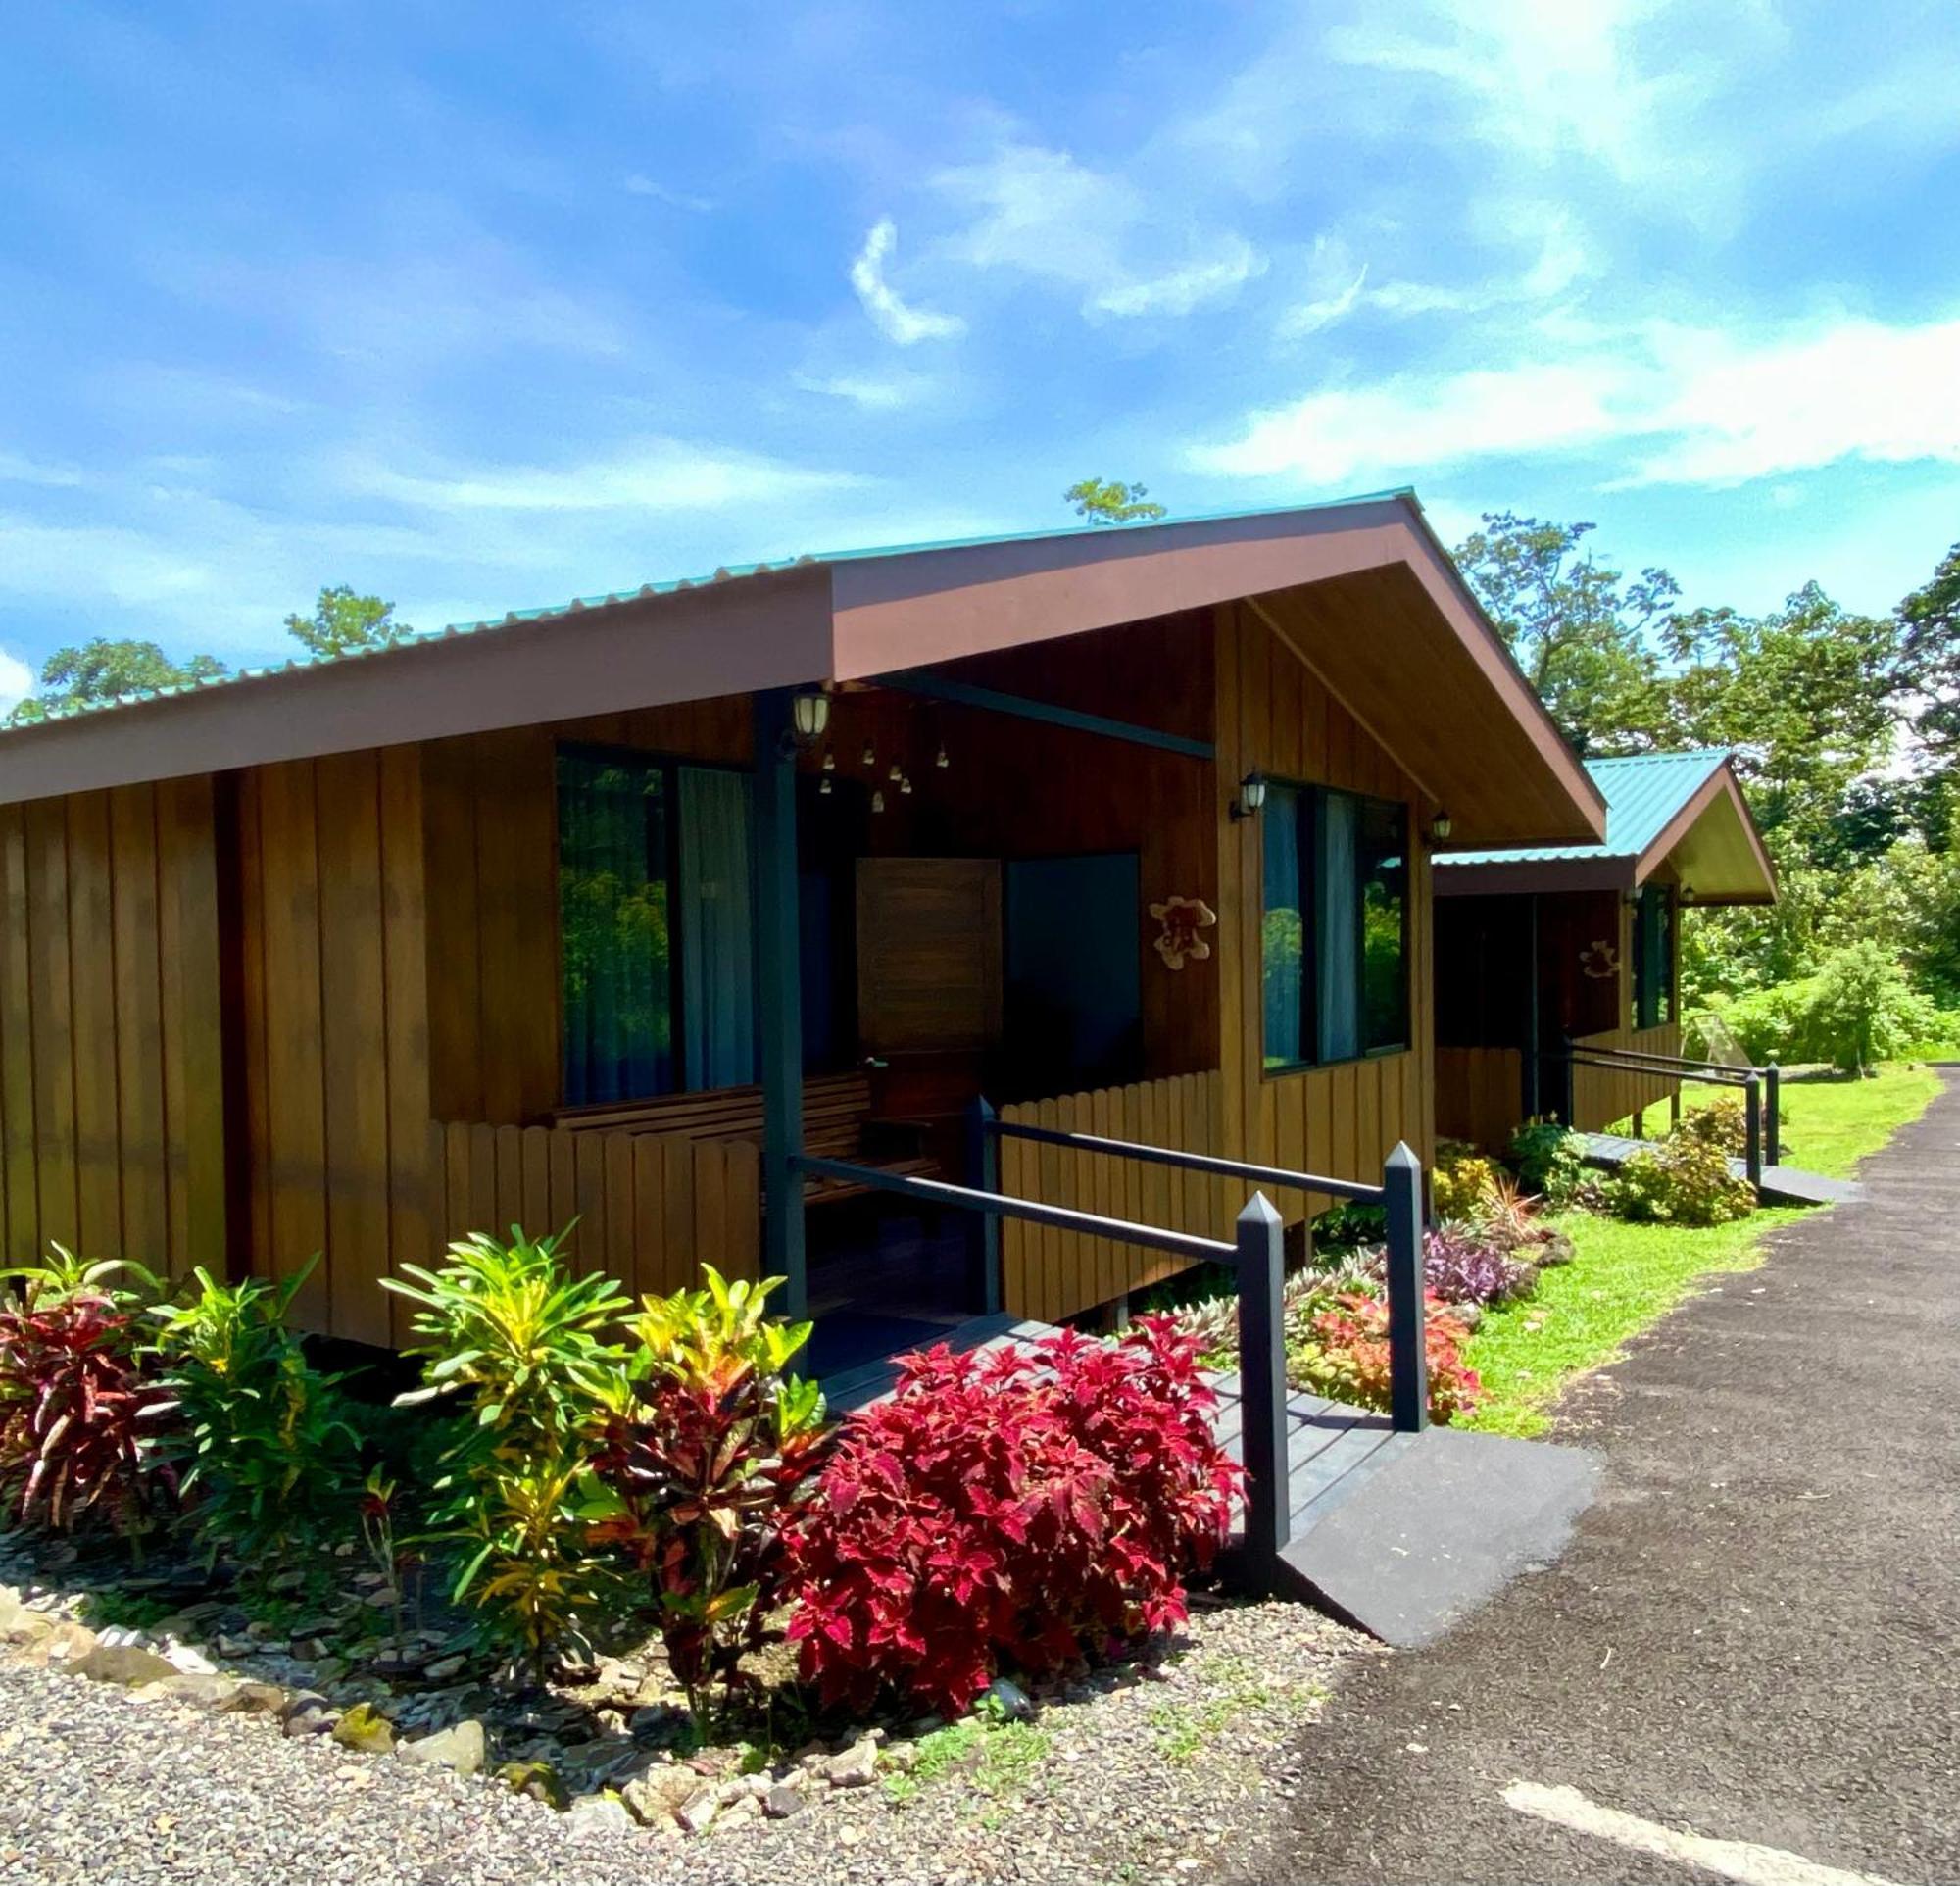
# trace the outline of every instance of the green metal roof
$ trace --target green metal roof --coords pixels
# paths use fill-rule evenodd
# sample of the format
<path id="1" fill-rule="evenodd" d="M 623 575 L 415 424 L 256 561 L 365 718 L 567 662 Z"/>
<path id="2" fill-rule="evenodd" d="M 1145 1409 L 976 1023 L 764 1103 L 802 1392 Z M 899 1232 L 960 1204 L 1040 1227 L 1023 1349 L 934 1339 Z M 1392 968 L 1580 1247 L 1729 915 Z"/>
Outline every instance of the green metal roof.
<path id="1" fill-rule="evenodd" d="M 1586 769 L 1607 802 L 1607 827 L 1604 842 L 1591 845 L 1511 848 L 1436 853 L 1436 867 L 1640 858 L 1730 756 L 1728 749 L 1712 748 L 1682 752 L 1587 761 Z"/>
<path id="2" fill-rule="evenodd" d="M 1113 526 L 1091 524 L 819 553 L 807 553 L 744 565 L 719 567 L 710 575 L 654 580 L 641 585 L 407 635 L 399 641 L 326 657 L 304 656 L 170 686 L 132 691 L 110 699 L 48 710 L 41 720 L 11 726 L 0 721 L 0 736 L 36 724 L 78 719 L 144 702 L 207 692 L 280 673 L 384 657 L 394 649 L 570 616 L 592 609 L 766 574 L 784 570 L 1041 540 L 1085 537 L 1126 538 L 1145 532 L 1199 524 L 1348 508 L 1394 499 L 1405 500 L 1420 514 L 1422 507 L 1413 488 L 1404 486 L 1318 501 L 1172 517 L 1152 522 Z"/>

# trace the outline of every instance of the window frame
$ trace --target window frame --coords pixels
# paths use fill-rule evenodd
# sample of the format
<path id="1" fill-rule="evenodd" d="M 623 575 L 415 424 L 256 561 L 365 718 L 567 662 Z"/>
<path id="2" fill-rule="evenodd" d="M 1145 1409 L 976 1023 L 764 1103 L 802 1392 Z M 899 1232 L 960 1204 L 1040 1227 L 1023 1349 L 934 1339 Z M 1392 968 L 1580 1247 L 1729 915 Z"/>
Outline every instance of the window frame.
<path id="1" fill-rule="evenodd" d="M 553 861 L 557 1027 L 560 1095 L 565 1087 L 565 1041 L 562 819 L 559 757 L 565 755 L 658 771 L 662 776 L 663 875 L 669 915 L 668 990 L 674 1086 L 652 1093 L 620 1096 L 616 1100 L 590 1104 L 612 1106 L 700 1092 L 732 1091 L 692 1087 L 683 1020 L 688 994 L 687 966 L 678 918 L 683 894 L 680 832 L 680 770 L 687 768 L 735 773 L 755 781 L 756 769 L 740 763 L 692 757 L 663 749 L 643 749 L 617 743 L 560 738 L 553 741 Z M 752 851 L 752 876 L 757 863 Z"/>
<path id="2" fill-rule="evenodd" d="M 1298 795 L 1308 811 L 1303 833 L 1307 854 L 1300 865 L 1301 881 L 1313 894 L 1315 921 L 1301 924 L 1302 1019 L 1311 1023 L 1316 1057 L 1292 1060 L 1269 1059 L 1266 1053 L 1264 987 L 1264 924 L 1267 914 L 1264 836 L 1258 848 L 1258 922 L 1261 945 L 1256 1045 L 1262 1079 L 1270 1080 L 1381 1060 L 1414 1052 L 1412 927 L 1415 881 L 1413 855 L 1414 809 L 1408 800 L 1391 799 L 1320 782 L 1268 774 L 1268 809 L 1274 788 Z M 1324 803 L 1332 795 L 1394 811 L 1400 819 L 1404 879 L 1399 929 L 1401 1041 L 1359 1049 L 1353 1055 L 1318 1059 L 1320 1020 L 1318 984 L 1321 951 L 1318 865 Z M 1366 1035 L 1366 906 L 1357 875 L 1354 914 L 1356 964 L 1357 1038 Z"/>
<path id="3" fill-rule="evenodd" d="M 1679 1015 L 1678 955 L 1679 897 L 1676 885 L 1651 878 L 1639 888 L 1631 917 L 1632 971 L 1630 1028 L 1637 1033 L 1674 1024 Z M 1659 959 L 1660 978 L 1658 988 L 1649 986 L 1650 950 L 1645 930 L 1649 923 L 1662 919 L 1648 916 L 1650 912 L 1665 912 L 1665 950 Z M 1665 994 L 1667 1014 L 1661 1018 L 1654 997 Z"/>

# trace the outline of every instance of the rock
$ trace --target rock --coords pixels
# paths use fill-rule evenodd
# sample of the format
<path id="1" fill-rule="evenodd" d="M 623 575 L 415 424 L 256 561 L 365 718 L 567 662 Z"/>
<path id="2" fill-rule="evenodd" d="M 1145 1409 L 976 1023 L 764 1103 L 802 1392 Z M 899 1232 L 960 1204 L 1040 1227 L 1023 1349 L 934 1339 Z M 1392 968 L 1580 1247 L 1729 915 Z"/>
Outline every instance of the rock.
<path id="1" fill-rule="evenodd" d="M 396 1746 L 393 1726 L 369 1703 L 354 1704 L 331 1728 L 332 1739 L 339 1745 L 364 1753 L 379 1755 L 388 1753 Z"/>
<path id="2" fill-rule="evenodd" d="M 294 1694 L 279 1686 L 253 1680 L 234 1680 L 229 1696 L 215 1706 L 220 1712 L 273 1715 L 282 1718 L 294 1705 Z M 322 1700 L 308 1693 L 310 1701 L 317 1703 Z"/>
<path id="3" fill-rule="evenodd" d="M 338 1712 L 319 1699 L 312 1698 L 289 1710 L 282 1718 L 282 1732 L 286 1737 L 294 1739 L 330 1733 L 338 1719 Z"/>
<path id="4" fill-rule="evenodd" d="M 717 1827 L 724 1827 L 761 1818 L 763 1811 L 760 1801 L 753 1795 L 745 1794 L 724 1808 L 716 1821 Z"/>
<path id="5" fill-rule="evenodd" d="M 795 1788 L 780 1783 L 771 1787 L 761 1800 L 760 1806 L 763 1813 L 771 1819 L 786 1819 L 804 1811 L 807 1804 L 803 1795 Z"/>
<path id="6" fill-rule="evenodd" d="M 691 1768 L 649 1768 L 645 1774 L 637 1774 L 619 1790 L 619 1796 L 638 1819 L 651 1827 L 663 1827 L 699 1795 L 712 1792 Z"/>
<path id="7" fill-rule="evenodd" d="M 316 1662 L 328 1656 L 331 1650 L 331 1640 L 318 1637 L 295 1637 L 291 1644 L 291 1654 L 304 1662 Z"/>
<path id="8" fill-rule="evenodd" d="M 133 1644 L 109 1644 L 98 1641 L 95 1646 L 74 1661 L 71 1666 L 74 1672 L 98 1681 L 136 1687 L 178 1675 L 178 1671 L 168 1660 L 152 1651 Z"/>
<path id="9" fill-rule="evenodd" d="M 219 1657 L 228 1660 L 239 1660 L 255 1655 L 259 1647 L 253 1640 L 237 1636 L 227 1632 L 220 1632 L 215 1639 L 214 1647 Z"/>
<path id="10" fill-rule="evenodd" d="M 174 1701 L 222 1712 L 229 1707 L 234 1691 L 241 1686 L 236 1679 L 218 1674 L 181 1672 L 145 1684 L 134 1692 L 139 1700 Z"/>
<path id="11" fill-rule="evenodd" d="M 610 1794 L 588 1794 L 574 1799 L 567 1811 L 567 1820 L 573 1831 L 609 1833 L 631 1828 L 635 1823 L 626 1807 L 617 1796 Z"/>
<path id="12" fill-rule="evenodd" d="M 902 1742 L 889 1745 L 883 1751 L 880 1764 L 902 1774 L 910 1774 L 916 1767 L 919 1761 L 919 1752 L 916 1745 L 910 1742 Z"/>
<path id="13" fill-rule="evenodd" d="M 41 1645 L 52 1636 L 57 1623 L 45 1613 L 30 1610 L 12 1593 L 0 1594 L 0 1642 L 30 1647 Z"/>
<path id="14" fill-rule="evenodd" d="M 1035 1713 L 1035 1706 L 1027 1692 L 1008 1678 L 997 1677 L 990 1685 L 983 1700 L 991 1703 L 1004 1721 L 1023 1721 L 1031 1719 Z"/>
<path id="15" fill-rule="evenodd" d="M 481 1720 L 468 1718 L 427 1737 L 399 1745 L 396 1752 L 400 1758 L 420 1765 L 448 1768 L 460 1774 L 474 1774 L 482 1771 L 488 1760 L 488 1736 Z"/>
<path id="16" fill-rule="evenodd" d="M 712 1789 L 702 1789 L 673 1812 L 674 1819 L 684 1832 L 693 1835 L 705 1834 L 712 1825 L 721 1809 Z"/>
<path id="17" fill-rule="evenodd" d="M 636 1708 L 626 1719 L 626 1731 L 639 1741 L 662 1742 L 674 1739 L 685 1718 L 682 1712 L 663 1702 Z"/>
<path id="18" fill-rule="evenodd" d="M 497 1769 L 495 1778 L 514 1792 L 540 1802 L 556 1811 L 564 1812 L 567 1805 L 566 1794 L 557 1775 L 547 1762 L 540 1761 L 514 1761 L 506 1762 Z"/>
<path id="19" fill-rule="evenodd" d="M 462 1674 L 467 1666 L 467 1658 L 461 1653 L 441 1658 L 426 1664 L 422 1672 L 424 1680 L 433 1684 L 446 1684 Z"/>
<path id="20" fill-rule="evenodd" d="M 353 1665 L 345 1658 L 329 1656 L 317 1661 L 314 1666 L 314 1677 L 317 1682 L 323 1684 L 337 1683 L 347 1676 Z"/>
<path id="21" fill-rule="evenodd" d="M 879 1755 L 878 1744 L 866 1734 L 839 1754 L 831 1757 L 823 1762 L 819 1771 L 834 1787 L 849 1788 L 868 1785 L 875 1776 Z"/>
<path id="22" fill-rule="evenodd" d="M 98 1631 L 98 1643 L 106 1647 L 119 1649 L 129 1647 L 151 1649 L 155 1647 L 148 1633 L 138 1628 L 124 1625 L 109 1625 Z"/>
<path id="23" fill-rule="evenodd" d="M 216 1673 L 218 1667 L 200 1649 L 172 1638 L 165 1641 L 161 1648 L 163 1654 L 180 1673 L 192 1675 L 211 1675 Z"/>

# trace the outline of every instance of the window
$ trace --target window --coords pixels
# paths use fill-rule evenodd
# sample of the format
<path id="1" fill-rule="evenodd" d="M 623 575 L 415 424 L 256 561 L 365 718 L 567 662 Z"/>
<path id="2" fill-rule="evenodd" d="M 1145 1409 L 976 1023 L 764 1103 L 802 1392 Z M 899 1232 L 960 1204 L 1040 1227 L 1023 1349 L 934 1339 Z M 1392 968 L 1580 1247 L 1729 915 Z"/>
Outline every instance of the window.
<path id="1" fill-rule="evenodd" d="M 565 749 L 558 757 L 559 855 L 564 1095 L 567 1106 L 638 1098 L 673 1091 L 749 1084 L 757 1078 L 753 898 L 752 794 L 749 775 L 723 769 L 672 766 L 644 756 Z"/>
<path id="2" fill-rule="evenodd" d="M 1633 925 L 1634 961 L 1633 1026 L 1642 1029 L 1656 1027 L 1673 1019 L 1675 991 L 1674 934 L 1675 894 L 1671 886 L 1649 883 L 1637 896 Z"/>
<path id="3" fill-rule="evenodd" d="M 1264 1061 L 1268 1067 L 1326 1064 L 1407 1047 L 1407 810 L 1401 805 L 1336 791 L 1270 785 L 1262 814 L 1264 908 L 1262 936 Z"/>

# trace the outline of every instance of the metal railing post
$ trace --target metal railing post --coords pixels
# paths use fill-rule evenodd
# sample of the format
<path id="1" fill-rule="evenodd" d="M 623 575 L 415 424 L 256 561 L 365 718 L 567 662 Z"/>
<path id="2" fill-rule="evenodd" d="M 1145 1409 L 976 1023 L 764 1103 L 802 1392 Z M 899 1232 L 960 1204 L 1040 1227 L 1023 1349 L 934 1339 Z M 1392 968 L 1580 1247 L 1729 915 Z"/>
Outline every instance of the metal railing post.
<path id="1" fill-rule="evenodd" d="M 1569 1129 L 1574 1126 L 1576 1078 L 1575 1044 L 1569 1037 L 1564 1041 L 1561 1056 L 1559 1122 Z"/>
<path id="2" fill-rule="evenodd" d="M 1000 1153 L 998 1136 L 993 1129 L 997 1118 L 996 1111 L 982 1095 L 969 1104 L 966 1120 L 966 1160 L 967 1183 L 976 1191 L 994 1194 L 1000 1193 Z M 1003 1301 L 1001 1219 L 992 1212 L 977 1213 L 977 1256 L 981 1273 L 982 1315 L 999 1314 Z"/>
<path id="3" fill-rule="evenodd" d="M 1237 1218 L 1236 1233 L 1243 1462 L 1247 1472 L 1246 1555 L 1250 1581 L 1260 1590 L 1273 1589 L 1277 1557 L 1290 1539 L 1290 1480 L 1285 1423 L 1288 1394 L 1283 1315 L 1283 1231 L 1281 1216 L 1262 1193 L 1255 1193 Z"/>
<path id="4" fill-rule="evenodd" d="M 1391 1362 L 1392 1424 L 1396 1431 L 1419 1432 L 1428 1424 L 1428 1399 L 1421 1208 L 1422 1172 L 1420 1162 L 1405 1142 L 1399 1142 L 1386 1160 L 1383 1186 L 1387 1224 L 1386 1260 Z"/>
<path id="5" fill-rule="evenodd" d="M 1765 1144 L 1765 1163 L 1773 1168 L 1781 1164 L 1780 1120 L 1780 1088 L 1781 1074 L 1779 1065 L 1773 1061 L 1764 1068 Z"/>
<path id="6" fill-rule="evenodd" d="M 1751 1187 L 1761 1188 L 1763 1170 L 1762 1101 L 1762 1081 L 1752 1068 L 1744 1080 L 1745 1133 L 1745 1171 Z"/>

